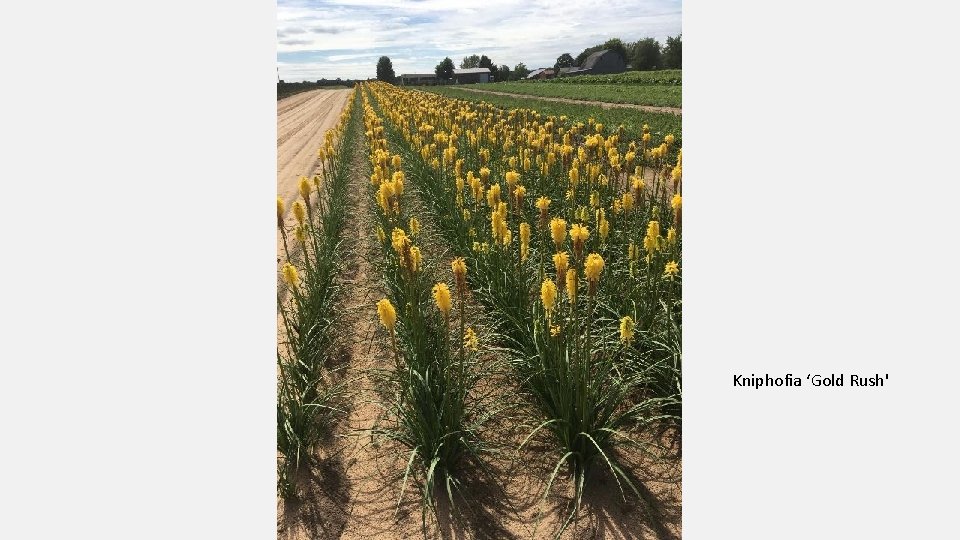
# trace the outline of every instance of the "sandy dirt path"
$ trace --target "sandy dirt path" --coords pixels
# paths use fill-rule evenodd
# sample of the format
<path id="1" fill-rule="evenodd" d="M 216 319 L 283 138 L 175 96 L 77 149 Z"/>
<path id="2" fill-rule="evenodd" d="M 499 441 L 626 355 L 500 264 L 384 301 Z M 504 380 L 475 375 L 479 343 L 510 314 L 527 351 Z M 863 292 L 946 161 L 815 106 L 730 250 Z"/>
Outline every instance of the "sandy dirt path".
<path id="1" fill-rule="evenodd" d="M 277 106 L 277 194 L 285 201 L 289 223 L 291 205 L 298 196 L 298 180 L 301 175 L 312 177 L 317 163 L 317 151 L 327 130 L 336 126 L 341 112 L 352 90 L 347 89 L 307 91 L 278 101 Z"/>
<path id="2" fill-rule="evenodd" d="M 630 108 L 649 112 L 673 114 L 678 116 L 682 114 L 682 108 L 643 105 L 620 103 L 615 103 L 585 100 L 580 100 L 565 98 L 547 97 L 523 94 L 467 88 L 458 85 L 456 88 L 461 90 L 483 94 L 501 95 L 511 97 L 576 104 L 599 106 L 604 109 L 619 108 Z"/>

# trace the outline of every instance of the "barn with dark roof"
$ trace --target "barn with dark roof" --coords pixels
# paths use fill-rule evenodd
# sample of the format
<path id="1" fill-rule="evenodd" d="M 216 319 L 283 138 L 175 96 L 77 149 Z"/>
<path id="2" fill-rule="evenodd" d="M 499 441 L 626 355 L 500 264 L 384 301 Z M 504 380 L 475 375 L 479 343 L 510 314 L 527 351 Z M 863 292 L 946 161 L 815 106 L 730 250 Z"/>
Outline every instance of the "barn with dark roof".
<path id="1" fill-rule="evenodd" d="M 569 76 L 589 74 L 606 74 L 621 73 L 626 70 L 626 65 L 623 58 L 616 51 L 605 49 L 590 54 L 581 65 L 572 67 L 567 70 L 561 69 L 561 76 Z"/>

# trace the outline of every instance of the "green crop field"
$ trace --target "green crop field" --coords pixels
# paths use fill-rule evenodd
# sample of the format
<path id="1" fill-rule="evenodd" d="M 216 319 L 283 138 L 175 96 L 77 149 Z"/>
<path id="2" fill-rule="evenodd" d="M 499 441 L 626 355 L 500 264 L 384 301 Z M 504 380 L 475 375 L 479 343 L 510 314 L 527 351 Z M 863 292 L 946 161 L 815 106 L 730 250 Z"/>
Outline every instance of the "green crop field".
<path id="1" fill-rule="evenodd" d="M 587 83 L 587 84 L 572 83 L 554 84 L 552 79 L 546 81 L 514 82 L 504 82 L 486 85 L 481 89 L 528 95 L 617 103 L 671 107 L 681 107 L 682 85 L 606 84 Z M 581 78 L 557 79 L 558 80 L 578 80 Z"/>
<path id="2" fill-rule="evenodd" d="M 545 82 L 549 84 L 617 84 L 640 85 L 682 85 L 682 70 L 660 70 L 658 71 L 630 71 L 617 74 L 587 75 L 557 78 L 538 82 Z"/>

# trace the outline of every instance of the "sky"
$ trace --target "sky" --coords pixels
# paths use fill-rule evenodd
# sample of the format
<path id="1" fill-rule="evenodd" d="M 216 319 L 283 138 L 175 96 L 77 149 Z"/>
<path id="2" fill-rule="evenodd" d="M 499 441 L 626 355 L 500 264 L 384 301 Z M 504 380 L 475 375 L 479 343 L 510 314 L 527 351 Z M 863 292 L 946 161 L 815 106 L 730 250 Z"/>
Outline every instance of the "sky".
<path id="1" fill-rule="evenodd" d="M 536 0 L 529 1 L 497 0 L 277 0 L 277 61 L 279 78 L 289 82 L 342 78 L 364 79 L 375 77 L 378 57 L 388 56 L 397 75 L 405 73 L 431 73 L 444 57 L 449 56 L 458 68 L 464 56 L 486 54 L 497 66 L 505 64 L 512 68 L 521 61 L 530 69 L 553 66 L 558 56 L 566 52 L 575 57 L 584 49 L 617 36 L 626 43 L 652 36 L 664 45 L 667 37 L 681 34 L 681 0 L 590 0 L 578 1 Z"/>

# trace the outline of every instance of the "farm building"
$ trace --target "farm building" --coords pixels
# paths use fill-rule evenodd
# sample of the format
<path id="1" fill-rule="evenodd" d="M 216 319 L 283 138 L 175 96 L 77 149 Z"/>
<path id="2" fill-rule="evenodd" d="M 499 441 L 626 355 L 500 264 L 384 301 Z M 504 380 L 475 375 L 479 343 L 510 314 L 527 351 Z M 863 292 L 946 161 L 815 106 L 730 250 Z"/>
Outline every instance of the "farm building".
<path id="1" fill-rule="evenodd" d="M 526 78 L 531 80 L 536 79 L 551 79 L 555 77 L 557 72 L 552 68 L 540 68 L 531 72 Z"/>
<path id="2" fill-rule="evenodd" d="M 400 85 L 404 86 L 409 85 L 434 85 L 438 83 L 437 77 L 435 73 L 426 73 L 422 74 L 400 74 L 399 79 Z"/>
<path id="3" fill-rule="evenodd" d="M 491 72 L 489 68 L 469 68 L 465 69 L 454 69 L 454 83 L 459 84 L 488 83 L 491 79 Z"/>
<path id="4" fill-rule="evenodd" d="M 626 67 L 625 63 L 622 57 L 614 51 L 607 49 L 595 52 L 588 56 L 580 66 L 576 66 L 569 68 L 561 68 L 561 76 L 569 76 L 589 74 L 604 74 L 621 73 L 625 71 Z"/>

